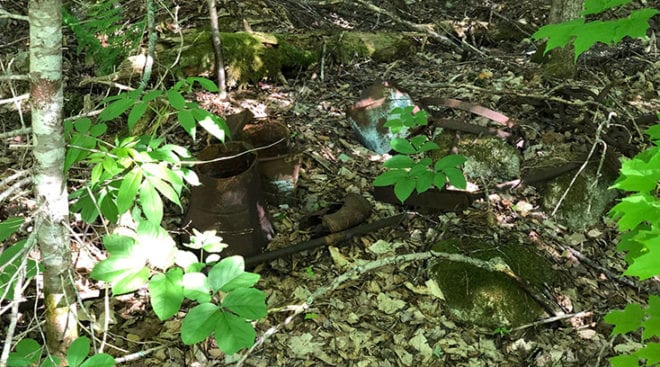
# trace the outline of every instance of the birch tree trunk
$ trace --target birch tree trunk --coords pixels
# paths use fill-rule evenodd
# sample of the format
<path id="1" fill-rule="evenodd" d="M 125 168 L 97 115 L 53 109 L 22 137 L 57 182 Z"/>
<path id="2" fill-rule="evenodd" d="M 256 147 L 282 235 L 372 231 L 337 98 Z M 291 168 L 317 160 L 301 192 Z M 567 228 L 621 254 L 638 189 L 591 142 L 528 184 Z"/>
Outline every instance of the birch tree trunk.
<path id="1" fill-rule="evenodd" d="M 63 102 L 62 69 L 62 26 L 61 0 L 30 0 L 28 13 L 30 24 L 30 85 L 31 110 L 34 150 L 34 189 L 37 202 L 36 223 L 41 223 L 35 229 L 44 269 L 43 278 L 43 287 L 46 311 L 45 318 L 45 333 L 50 353 L 62 357 L 71 342 L 78 336 L 77 323 L 76 292 L 73 282 L 73 272 L 68 229 L 68 219 L 69 213 L 66 182 L 64 173 L 65 143 L 63 132 L 62 110 Z"/>

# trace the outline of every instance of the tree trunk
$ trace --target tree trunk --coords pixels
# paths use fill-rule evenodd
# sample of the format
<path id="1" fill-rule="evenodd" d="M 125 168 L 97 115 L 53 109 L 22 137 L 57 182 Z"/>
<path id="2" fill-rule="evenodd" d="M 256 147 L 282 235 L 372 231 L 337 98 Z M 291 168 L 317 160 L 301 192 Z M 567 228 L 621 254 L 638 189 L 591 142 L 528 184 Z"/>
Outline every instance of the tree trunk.
<path id="1" fill-rule="evenodd" d="M 574 47 L 572 45 L 550 51 L 550 57 L 544 68 L 544 77 L 549 78 L 570 79 L 574 77 L 576 69 L 574 55 Z M 552 0 L 548 23 L 553 24 L 569 21 L 580 17 L 583 7 L 583 0 Z"/>
<path id="2" fill-rule="evenodd" d="M 62 357 L 71 342 L 78 336 L 76 299 L 69 235 L 67 230 L 69 213 L 66 182 L 63 168 L 66 148 L 63 132 L 62 110 L 63 102 L 62 71 L 62 25 L 61 0 L 29 0 L 30 39 L 30 55 L 31 109 L 35 164 L 34 169 L 34 187 L 37 204 L 36 222 L 37 239 L 44 269 L 43 278 L 43 288 L 46 311 L 45 333 L 50 353 Z"/>

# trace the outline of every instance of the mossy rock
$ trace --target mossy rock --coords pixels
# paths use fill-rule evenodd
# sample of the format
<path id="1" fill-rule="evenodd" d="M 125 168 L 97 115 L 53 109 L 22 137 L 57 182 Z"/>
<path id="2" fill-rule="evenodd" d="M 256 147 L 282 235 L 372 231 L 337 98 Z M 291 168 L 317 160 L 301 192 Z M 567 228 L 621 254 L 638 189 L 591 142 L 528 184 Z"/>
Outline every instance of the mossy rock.
<path id="1" fill-rule="evenodd" d="M 463 168 L 464 174 L 469 178 L 474 180 L 481 179 L 488 180 L 505 181 L 520 177 L 521 165 L 521 158 L 517 149 L 506 142 L 496 138 L 490 137 L 479 137 L 473 138 L 467 137 L 459 142 L 459 154 L 466 156 L 467 160 Z M 433 160 L 437 160 L 451 153 L 450 150 L 454 143 L 450 134 L 443 133 L 435 137 L 433 141 L 442 148 L 428 153 Z"/>
<path id="2" fill-rule="evenodd" d="M 414 51 L 413 43 L 410 40 L 405 38 L 399 33 L 381 32 L 377 33 L 357 32 L 347 32 L 338 34 L 332 42 L 333 48 L 330 49 L 337 62 L 344 64 L 350 64 L 363 59 L 371 59 L 377 62 L 390 62 L 404 57 Z"/>
<path id="3" fill-rule="evenodd" d="M 615 181 L 615 174 L 606 171 L 597 176 L 597 163 L 590 163 L 573 183 L 573 179 L 577 173 L 576 171 L 568 172 L 541 186 L 540 190 L 542 194 L 542 207 L 549 213 L 553 211 L 566 191 L 569 190 L 554 216 L 557 220 L 572 230 L 580 231 L 599 222 L 618 194 L 615 190 L 608 189 Z"/>
<path id="4" fill-rule="evenodd" d="M 295 69 L 306 68 L 317 60 L 318 55 L 315 51 L 302 49 L 287 40 L 285 36 L 252 32 L 220 33 L 223 52 L 223 61 L 227 71 L 227 85 L 233 85 L 247 83 L 253 83 L 266 79 L 274 80 L 281 74 L 283 69 Z M 184 35 L 184 46 L 179 57 L 178 72 L 179 76 L 206 76 L 214 74 L 214 64 L 215 60 L 210 31 L 191 31 Z M 175 44 L 176 37 L 169 41 L 161 42 L 159 60 L 162 65 L 167 65 L 176 59 L 178 50 Z"/>
<path id="5" fill-rule="evenodd" d="M 544 311 L 514 280 L 499 272 L 492 272 L 463 263 L 445 260 L 441 260 L 432 266 L 434 276 L 444 294 L 451 315 L 461 321 L 490 328 L 519 326 L 534 321 L 543 316 Z M 516 275 L 539 287 L 546 283 L 552 283 L 556 275 L 550 263 L 532 249 L 518 244 L 497 245 L 473 241 L 465 242 L 458 240 L 441 241 L 433 246 L 433 250 L 448 253 L 459 253 L 485 261 L 498 257 L 504 260 Z"/>

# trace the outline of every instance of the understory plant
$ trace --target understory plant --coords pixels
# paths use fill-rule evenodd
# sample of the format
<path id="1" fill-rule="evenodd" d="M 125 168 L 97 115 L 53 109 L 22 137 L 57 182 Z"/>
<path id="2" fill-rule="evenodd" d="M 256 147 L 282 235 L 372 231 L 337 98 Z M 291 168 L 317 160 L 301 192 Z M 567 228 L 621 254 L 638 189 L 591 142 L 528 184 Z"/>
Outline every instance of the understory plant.
<path id="1" fill-rule="evenodd" d="M 660 123 L 647 130 L 648 135 L 655 145 L 640 153 L 633 158 L 622 162 L 619 180 L 611 187 L 627 192 L 628 196 L 623 199 L 610 211 L 610 215 L 618 221 L 618 226 L 623 235 L 617 246 L 618 251 L 626 252 L 626 260 L 629 265 L 623 275 L 636 276 L 642 280 L 660 275 Z M 603 320 L 615 326 L 611 335 L 629 334 L 642 329 L 641 340 L 641 347 L 633 352 L 612 357 L 610 361 L 614 367 L 627 367 L 638 366 L 641 359 L 648 366 L 657 365 L 660 361 L 660 344 L 656 341 L 660 333 L 660 295 L 650 295 L 646 307 L 636 303 L 630 303 L 622 310 L 611 311 Z"/>
<path id="2" fill-rule="evenodd" d="M 402 203 L 415 191 L 422 193 L 433 187 L 444 188 L 447 182 L 458 188 L 464 189 L 467 183 L 460 168 L 466 160 L 465 156 L 453 154 L 446 156 L 434 162 L 428 155 L 429 151 L 441 149 L 435 142 L 431 141 L 424 135 L 418 135 L 411 138 L 401 138 L 397 137 L 390 140 L 390 147 L 399 154 L 393 156 L 384 163 L 386 171 L 375 178 L 374 186 L 394 186 L 394 193 Z M 413 113 L 414 106 L 404 107 L 398 107 L 391 110 L 384 126 L 389 128 L 394 135 L 405 129 L 410 129 L 428 124 L 428 114 L 423 110 Z"/>
<path id="3" fill-rule="evenodd" d="M 101 125 L 90 126 L 86 120 L 72 123 L 72 142 L 84 142 L 84 146 L 72 146 L 67 155 L 67 166 L 82 161 L 92 166 L 90 182 L 70 195 L 75 201 L 71 209 L 80 212 L 83 220 L 93 223 L 100 215 L 104 220 L 120 224 L 120 230 L 103 237 L 103 244 L 109 256 L 94 267 L 90 277 L 109 283 L 115 295 L 129 293 L 145 286 L 149 289 L 151 303 L 155 313 L 163 321 L 179 312 L 185 298 L 197 304 L 185 314 L 181 329 L 181 340 L 187 344 L 197 343 L 214 334 L 220 349 L 230 355 L 253 344 L 257 333 L 250 322 L 266 316 L 265 293 L 253 287 L 259 279 L 259 275 L 245 271 L 242 256 L 232 256 L 219 261 L 219 256 L 212 256 L 202 259 L 200 253 L 219 253 L 226 245 L 212 232 L 200 233 L 194 230 L 190 242 L 185 244 L 191 251 L 178 249 L 174 239 L 162 225 L 164 208 L 163 197 L 182 211 L 180 197 L 186 185 L 199 185 L 199 180 L 187 162 L 192 157 L 185 147 L 166 143 L 154 135 L 131 136 L 115 139 L 114 145 L 98 139 Z M 225 141 L 229 130 L 224 120 L 202 109 L 195 102 L 187 102 L 184 97 L 196 83 L 212 92 L 218 92 L 217 86 L 211 80 L 200 78 L 188 78 L 177 83 L 167 91 L 129 92 L 112 98 L 111 102 L 99 116 L 100 121 L 108 121 L 126 113 L 129 131 L 145 114 L 150 107 L 156 115 L 153 119 L 166 120 L 162 114 L 173 115 L 180 126 L 194 138 L 198 124 L 221 141 Z M 166 108 L 154 108 L 159 98 L 165 99 Z M 124 218 L 129 218 L 127 228 Z"/>
<path id="4" fill-rule="evenodd" d="M 626 260 L 629 265 L 623 275 L 636 276 L 643 280 L 660 274 L 660 125 L 655 125 L 646 131 L 654 145 L 631 159 L 623 161 L 619 178 L 612 187 L 630 193 L 609 212 L 611 217 L 618 220 L 618 226 L 623 235 L 616 249 L 626 252 Z M 631 0 L 585 0 L 581 18 L 568 22 L 544 26 L 532 36 L 536 39 L 548 38 L 548 42 L 545 51 L 571 43 L 575 45 L 575 58 L 598 42 L 610 45 L 620 42 L 624 37 L 644 38 L 649 27 L 648 20 L 659 13 L 658 9 L 645 8 L 634 11 L 624 18 L 605 21 L 598 20 L 586 21 L 586 17 L 628 4 Z M 642 365 L 649 366 L 660 364 L 660 344 L 656 341 L 660 334 L 660 296 L 650 295 L 646 307 L 636 303 L 630 303 L 622 310 L 613 310 L 605 317 L 605 321 L 615 325 L 611 335 L 627 334 L 642 330 L 640 347 L 632 352 L 615 356 L 609 359 L 613 367 L 629 367 Z"/>
<path id="5" fill-rule="evenodd" d="M 587 17 L 597 15 L 614 8 L 621 7 L 631 2 L 633 0 L 585 0 L 583 9 L 582 17 L 563 23 L 545 25 L 533 34 L 534 40 L 547 39 L 544 55 L 552 50 L 572 43 L 574 45 L 575 59 L 599 42 L 607 45 L 611 45 L 621 42 L 625 37 L 638 38 L 645 38 L 649 26 L 648 22 L 650 18 L 659 13 L 659 9 L 649 8 L 642 8 L 631 12 L 627 17 L 608 20 L 595 20 L 587 21 Z"/>
<path id="6" fill-rule="evenodd" d="M 229 131 L 224 120 L 202 109 L 195 103 L 186 101 L 185 96 L 197 84 L 212 92 L 218 91 L 214 82 L 201 78 L 190 78 L 181 81 L 168 90 L 132 91 L 107 99 L 109 103 L 95 122 L 87 118 L 65 123 L 65 132 L 70 142 L 65 159 L 65 171 L 74 167 L 86 167 L 90 173 L 89 179 L 78 189 L 70 194 L 72 213 L 77 213 L 86 223 L 103 223 L 108 231 L 101 241 L 109 256 L 95 265 L 91 273 L 92 278 L 110 284 L 113 295 L 127 294 L 143 287 L 148 289 L 153 310 L 159 319 L 166 320 L 179 313 L 185 300 L 192 302 L 191 307 L 184 315 L 181 330 L 181 340 L 186 344 L 194 344 L 214 336 L 220 349 L 228 355 L 253 345 L 256 335 L 252 322 L 267 315 L 264 292 L 253 287 L 261 277 L 245 270 L 243 258 L 239 256 L 222 258 L 218 255 L 227 245 L 212 231 L 201 233 L 193 229 L 185 249 L 179 249 L 174 238 L 162 225 L 166 200 L 182 212 L 181 195 L 186 187 L 200 183 L 190 163 L 192 156 L 185 147 L 168 143 L 154 133 L 137 136 L 116 137 L 110 141 L 104 140 L 108 121 L 126 115 L 130 128 L 143 117 L 166 121 L 166 115 L 174 116 L 182 129 L 194 137 L 198 125 L 223 142 Z M 39 263 L 27 258 L 30 249 L 24 239 L 0 253 L 0 299 L 14 300 L 14 289 L 18 280 L 18 269 L 25 269 L 25 281 L 37 275 Z M 112 365 L 102 353 L 86 360 L 88 341 L 80 340 L 73 343 L 66 359 L 70 366 L 99 366 Z M 28 366 L 41 359 L 42 350 L 38 343 L 30 338 L 15 345 L 12 366 Z M 23 223 L 23 219 L 13 218 L 0 224 L 0 241 L 5 240 Z M 47 356 L 41 365 L 52 366 L 53 357 Z M 150 108 L 155 115 L 146 114 Z"/>

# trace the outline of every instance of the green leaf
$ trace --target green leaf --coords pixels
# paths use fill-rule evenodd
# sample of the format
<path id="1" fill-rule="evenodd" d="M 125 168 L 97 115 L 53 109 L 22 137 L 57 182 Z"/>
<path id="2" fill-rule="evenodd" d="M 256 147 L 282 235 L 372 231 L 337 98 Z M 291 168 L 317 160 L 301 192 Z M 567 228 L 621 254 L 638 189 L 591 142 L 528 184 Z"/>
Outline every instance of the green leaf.
<path id="1" fill-rule="evenodd" d="M 66 357 L 67 362 L 70 367 L 76 367 L 80 365 L 87 357 L 89 353 L 90 349 L 90 341 L 86 336 L 81 336 L 72 342 L 67 352 Z"/>
<path id="2" fill-rule="evenodd" d="M 154 187 L 146 179 L 142 184 L 140 188 L 139 202 L 142 209 L 144 213 L 148 220 L 154 223 L 161 223 L 163 216 L 163 203 L 158 193 Z"/>
<path id="3" fill-rule="evenodd" d="M 142 287 L 147 284 L 149 279 L 150 273 L 149 268 L 144 267 L 136 271 L 128 271 L 122 274 L 112 285 L 112 289 L 113 295 L 119 295 L 129 293 L 134 291 Z"/>
<path id="4" fill-rule="evenodd" d="M 374 182 L 374 186 L 387 186 L 392 185 L 408 176 L 408 172 L 404 170 L 396 169 L 392 169 L 394 170 L 389 170 L 381 174 L 375 178 Z"/>
<path id="5" fill-rule="evenodd" d="M 148 107 L 147 103 L 143 101 L 140 102 L 136 103 L 131 110 L 129 114 L 127 122 L 129 130 L 133 131 L 132 130 L 135 125 L 138 121 L 145 113 Z"/>
<path id="6" fill-rule="evenodd" d="M 88 118 L 82 118 L 80 119 L 75 121 L 73 126 L 76 131 L 80 133 L 84 133 L 86 132 L 90 129 L 91 125 L 91 120 Z"/>
<path id="7" fill-rule="evenodd" d="M 6 239 L 10 236 L 17 231 L 24 222 L 24 218 L 18 217 L 10 217 L 0 223 L 0 243 Z"/>
<path id="8" fill-rule="evenodd" d="M 646 366 L 656 366 L 660 361 L 660 344 L 651 342 L 644 347 L 635 352 L 634 355 L 640 358 L 646 359 Z"/>
<path id="9" fill-rule="evenodd" d="M 621 231 L 631 230 L 647 220 L 660 220 L 660 202 L 650 195 L 645 193 L 640 193 L 626 197 L 623 199 L 611 209 L 609 213 L 612 218 L 617 219 L 618 217 L 618 226 Z"/>
<path id="10" fill-rule="evenodd" d="M 94 125 L 93 125 L 90 130 L 89 132 L 90 136 L 97 138 L 105 133 L 107 129 L 107 125 L 104 123 L 98 123 Z"/>
<path id="11" fill-rule="evenodd" d="M 612 336 L 620 334 L 624 334 L 635 331 L 641 327 L 642 321 L 644 316 L 644 312 L 642 308 L 639 304 L 629 304 L 622 310 L 612 310 L 604 317 L 604 321 L 615 326 L 611 333 Z"/>
<path id="12" fill-rule="evenodd" d="M 178 194 L 171 186 L 160 179 L 152 176 L 148 176 L 146 177 L 150 184 L 154 186 L 162 195 L 175 204 L 181 208 L 182 208 Z"/>
<path id="13" fill-rule="evenodd" d="M 461 189 L 465 189 L 467 186 L 467 182 L 463 174 L 459 169 L 453 168 L 447 168 L 443 170 L 446 175 L 450 183 L 457 188 Z"/>
<path id="14" fill-rule="evenodd" d="M 221 290 L 224 292 L 229 292 L 239 288 L 248 288 L 253 286 L 257 283 L 260 278 L 258 274 L 248 272 L 244 272 L 231 280 L 224 285 Z"/>
<path id="15" fill-rule="evenodd" d="M 639 365 L 638 358 L 634 356 L 630 355 L 619 355 L 608 359 L 612 366 L 613 367 L 638 367 Z"/>
<path id="16" fill-rule="evenodd" d="M 393 150 L 400 153 L 407 154 L 412 154 L 417 153 L 416 149 L 413 146 L 407 139 L 397 138 L 395 138 L 390 141 L 390 144 Z"/>
<path id="17" fill-rule="evenodd" d="M 168 90 L 167 93 L 167 98 L 171 106 L 176 109 L 180 111 L 184 109 L 185 105 L 185 99 L 182 95 L 182 94 L 177 91 L 173 90 Z"/>
<path id="18" fill-rule="evenodd" d="M 142 167 L 144 171 L 148 174 L 165 181 L 170 183 L 173 188 L 178 195 L 181 191 L 183 186 L 183 179 L 176 173 L 173 170 L 162 164 L 144 164 Z"/>
<path id="19" fill-rule="evenodd" d="M 413 179 L 402 179 L 395 184 L 394 189 L 395 196 L 403 203 L 412 193 L 416 185 L 416 181 Z"/>
<path id="20" fill-rule="evenodd" d="M 112 255 L 121 256 L 131 256 L 134 250 L 135 240 L 131 237 L 123 235 L 113 234 L 103 236 L 102 241 L 106 251 Z"/>
<path id="21" fill-rule="evenodd" d="M 184 344 L 189 345 L 200 342 L 208 338 L 211 334 L 218 326 L 222 319 L 222 315 L 219 306 L 209 303 L 202 303 L 192 308 L 184 318 L 181 327 L 181 337 Z"/>
<path id="22" fill-rule="evenodd" d="M 256 333 L 251 324 L 244 319 L 229 313 L 223 312 L 220 317 L 217 323 L 217 327 L 215 331 L 216 341 L 220 349 L 227 354 L 231 355 L 243 348 L 248 348 L 252 346 L 256 337 Z"/>
<path id="23" fill-rule="evenodd" d="M 226 258 L 225 258 L 213 266 L 208 275 L 210 285 L 212 290 L 215 291 L 221 290 L 226 291 L 223 287 L 244 273 L 244 259 L 240 256 L 231 256 Z"/>
<path id="24" fill-rule="evenodd" d="M 624 273 L 624 275 L 638 276 L 642 280 L 644 280 L 660 274 L 660 235 L 659 235 L 649 239 L 641 241 L 645 248 L 646 252 L 634 259 L 633 263 L 628 268 Z"/>
<path id="25" fill-rule="evenodd" d="M 179 123 L 188 134 L 194 139 L 196 134 L 196 128 L 195 130 L 196 124 L 192 112 L 189 110 L 182 110 L 177 113 L 177 118 Z"/>
<path id="26" fill-rule="evenodd" d="M 104 353 L 96 354 L 92 356 L 79 367 L 112 367 L 116 365 L 114 358 L 108 354 Z"/>
<path id="27" fill-rule="evenodd" d="M 58 367 L 61 365 L 60 361 L 62 361 L 58 357 L 51 355 L 47 355 L 44 359 L 40 365 L 40 367 Z"/>
<path id="28" fill-rule="evenodd" d="M 251 320 L 256 320 L 265 317 L 267 314 L 267 308 L 265 302 L 265 295 L 262 291 L 252 288 L 238 288 L 228 293 L 223 300 L 221 306 L 230 310 L 243 318 Z"/>
<path id="29" fill-rule="evenodd" d="M 100 121 L 107 121 L 112 120 L 117 117 L 121 115 L 131 107 L 135 102 L 135 100 L 127 98 L 122 98 L 110 104 L 100 113 L 98 117 Z"/>
<path id="30" fill-rule="evenodd" d="M 7 366 L 29 366 L 34 365 L 39 362 L 42 351 L 42 347 L 35 339 L 26 338 L 18 342 L 15 347 L 15 352 L 10 352 Z"/>
<path id="31" fill-rule="evenodd" d="M 154 90 L 145 93 L 142 99 L 145 102 L 149 102 L 159 97 L 164 92 L 161 90 Z"/>
<path id="32" fill-rule="evenodd" d="M 455 168 L 463 164 L 468 160 L 464 155 L 451 154 L 444 157 L 440 159 L 435 163 L 434 167 L 435 171 L 441 171 L 447 168 Z"/>
<path id="33" fill-rule="evenodd" d="M 609 9 L 627 4 L 632 0 L 585 0 L 584 5 L 584 10 L 581 15 L 597 14 Z"/>
<path id="34" fill-rule="evenodd" d="M 200 272 L 189 272 L 184 275 L 183 278 L 184 296 L 189 299 L 194 300 L 200 303 L 209 302 L 211 298 L 210 294 L 211 290 L 207 276 Z"/>
<path id="35" fill-rule="evenodd" d="M 164 274 L 157 274 L 153 276 L 149 283 L 149 292 L 152 306 L 154 311 L 161 321 L 168 319 L 172 316 L 177 313 L 180 308 L 184 298 L 183 285 L 183 271 L 179 268 L 173 268 Z"/>
<path id="36" fill-rule="evenodd" d="M 218 139 L 222 142 L 224 142 L 227 135 L 229 135 L 229 128 L 224 120 L 213 114 L 207 111 L 198 108 L 192 110 L 193 116 L 197 119 L 199 124 L 209 133 Z"/>
<path id="37" fill-rule="evenodd" d="M 99 206 L 103 217 L 113 223 L 116 223 L 118 218 L 119 214 L 116 203 L 116 197 L 108 193 L 103 195 L 100 199 L 100 204 Z"/>
<path id="38" fill-rule="evenodd" d="M 632 12 L 628 17 L 614 21 L 615 25 L 615 36 L 614 38 L 617 42 L 627 36 L 633 38 L 644 38 L 649 27 L 648 20 L 660 12 L 659 10 L 651 8 L 642 8 Z"/>
<path id="39" fill-rule="evenodd" d="M 645 132 L 650 136 L 651 140 L 658 141 L 660 141 L 660 124 L 656 124 L 647 129 Z M 660 120 L 660 112 L 658 118 L 658 120 Z M 656 145 L 658 145 L 658 142 L 656 142 Z"/>
<path id="40" fill-rule="evenodd" d="M 205 89 L 210 92 L 218 92 L 219 90 L 218 86 L 212 81 L 206 78 L 196 77 L 191 77 L 188 79 L 192 82 L 197 82 Z"/>
<path id="41" fill-rule="evenodd" d="M 142 256 L 118 256 L 114 255 L 96 264 L 91 272 L 91 276 L 93 279 L 100 280 L 113 284 L 113 285 L 128 277 L 132 279 L 141 271 L 143 270 L 146 263 L 146 254 L 142 254 Z"/>
<path id="42" fill-rule="evenodd" d="M 643 192 L 650 192 L 656 189 L 657 184 L 660 179 L 660 148 L 655 148 L 648 150 L 650 156 L 648 161 L 638 158 L 628 159 L 623 161 L 621 166 L 620 173 L 621 177 L 612 187 L 621 190 Z"/>
<path id="43" fill-rule="evenodd" d="M 419 194 L 420 193 L 424 192 L 431 188 L 435 175 L 433 172 L 427 171 L 417 176 L 416 190 Z"/>
<path id="44" fill-rule="evenodd" d="M 548 38 L 545 49 L 544 54 L 546 54 L 551 50 L 555 48 L 562 47 L 570 42 L 571 40 L 585 22 L 584 18 L 580 18 L 568 22 L 546 25 L 542 27 L 531 36 L 537 40 L 545 38 Z"/>
<path id="45" fill-rule="evenodd" d="M 414 137 L 413 136 L 410 140 L 410 144 L 411 143 L 415 150 L 415 152 L 418 152 L 420 147 L 426 142 L 427 142 L 428 138 L 424 135 L 419 135 Z"/>
<path id="46" fill-rule="evenodd" d="M 574 42 L 575 59 L 584 52 L 599 42 L 606 44 L 608 44 L 613 41 L 612 38 L 611 28 L 612 26 L 609 22 L 605 22 L 596 20 L 596 21 L 589 22 L 584 24 L 580 27 L 578 32 L 576 32 Z M 617 43 L 619 40 L 615 40 Z"/>
<path id="47" fill-rule="evenodd" d="M 440 149 L 440 146 L 434 142 L 432 141 L 427 141 L 419 148 L 419 152 L 424 152 L 437 149 Z"/>
<path id="48" fill-rule="evenodd" d="M 389 159 L 384 163 L 384 167 L 389 168 L 409 168 L 413 167 L 416 163 L 411 157 L 404 155 L 395 155 Z"/>
<path id="49" fill-rule="evenodd" d="M 132 207 L 142 181 L 142 170 L 136 169 L 127 173 L 121 183 L 117 197 L 117 205 L 118 213 L 122 214 Z"/>

